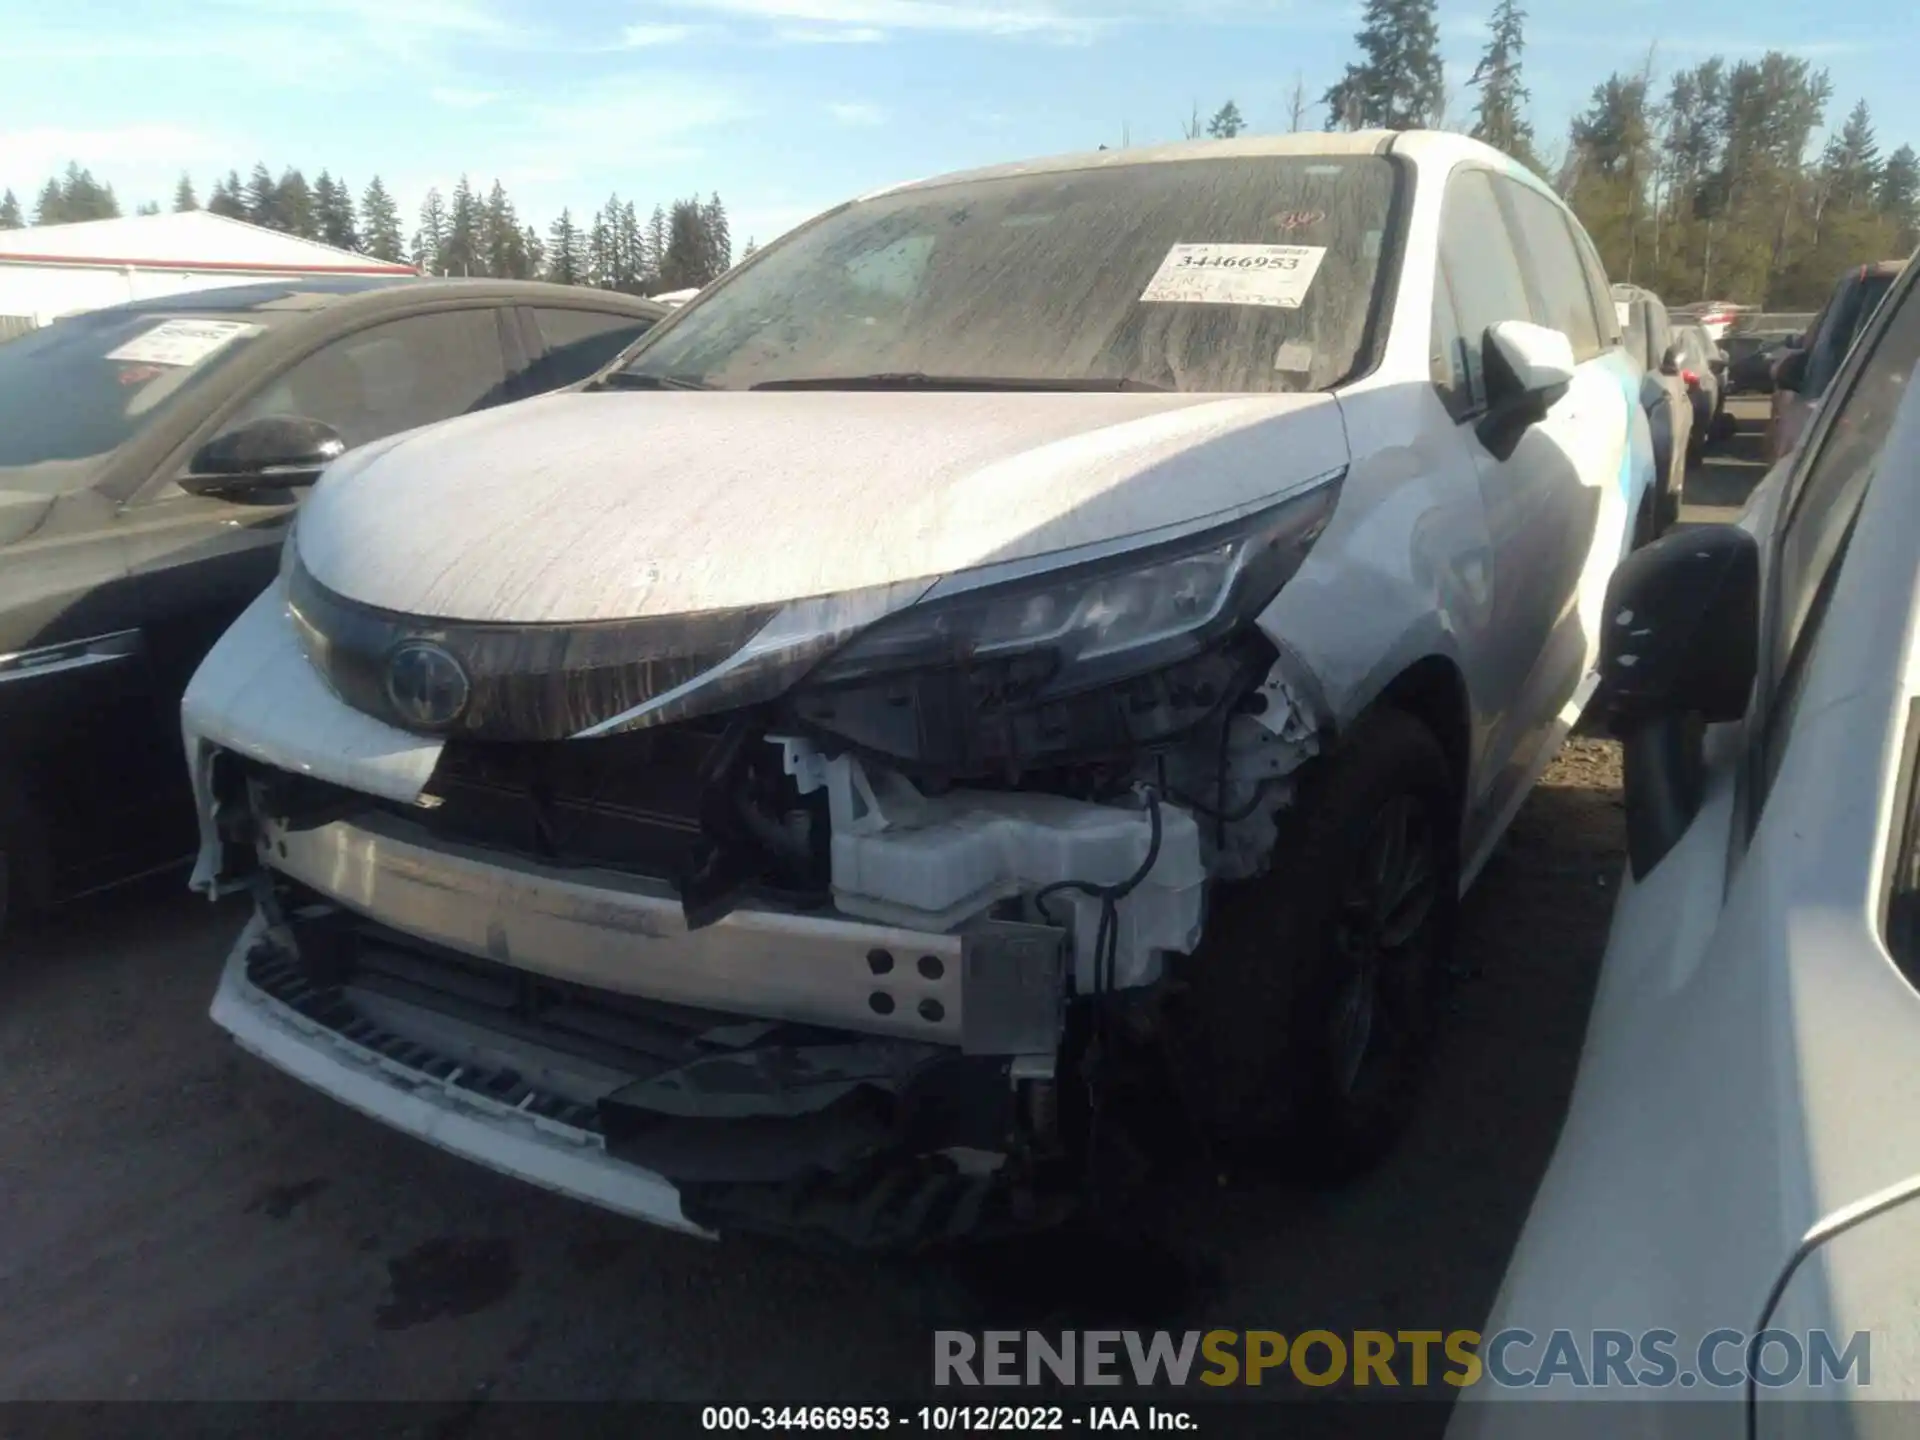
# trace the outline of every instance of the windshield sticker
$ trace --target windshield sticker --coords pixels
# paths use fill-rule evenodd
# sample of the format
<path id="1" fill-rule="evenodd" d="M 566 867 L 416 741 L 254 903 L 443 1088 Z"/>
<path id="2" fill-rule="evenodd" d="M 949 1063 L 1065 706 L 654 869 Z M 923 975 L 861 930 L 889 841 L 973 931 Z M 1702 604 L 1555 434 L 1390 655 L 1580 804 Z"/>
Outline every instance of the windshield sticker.
<path id="1" fill-rule="evenodd" d="M 1292 373 L 1306 373 L 1312 369 L 1314 351 L 1310 344 L 1297 340 L 1290 340 L 1282 343 L 1278 348 L 1273 368 L 1277 371 Z"/>
<path id="2" fill-rule="evenodd" d="M 1269 218 L 1269 223 L 1282 230 L 1289 231 L 1313 226 L 1324 222 L 1327 218 L 1326 212 L 1319 210 L 1292 210 L 1277 213 Z"/>
<path id="3" fill-rule="evenodd" d="M 1630 302 L 1616 301 L 1614 306 L 1618 324 L 1623 330 L 1630 328 Z"/>
<path id="4" fill-rule="evenodd" d="M 106 360 L 148 365 L 192 367 L 234 340 L 256 332 L 261 327 L 247 322 L 175 319 L 162 322 L 107 354 Z"/>
<path id="5" fill-rule="evenodd" d="M 1143 302 L 1244 305 L 1292 309 L 1300 307 L 1327 250 L 1323 247 L 1270 244 L 1175 243 L 1139 298 Z"/>

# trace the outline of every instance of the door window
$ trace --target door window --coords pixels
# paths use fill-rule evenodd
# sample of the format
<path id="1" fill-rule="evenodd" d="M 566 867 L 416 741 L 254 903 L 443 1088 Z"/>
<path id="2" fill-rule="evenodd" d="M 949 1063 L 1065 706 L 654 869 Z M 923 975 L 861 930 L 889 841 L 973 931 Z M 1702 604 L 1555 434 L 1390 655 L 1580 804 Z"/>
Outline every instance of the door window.
<path id="1" fill-rule="evenodd" d="M 1549 199 L 1519 182 L 1503 179 L 1499 183 L 1517 222 L 1528 274 L 1534 288 L 1533 320 L 1542 325 L 1562 332 L 1570 341 L 1576 363 L 1594 358 L 1600 352 L 1600 337 L 1586 275 L 1562 210 Z"/>
<path id="2" fill-rule="evenodd" d="M 540 394 L 582 380 L 598 371 L 649 330 L 655 322 L 649 317 L 587 309 L 542 307 L 530 310 L 545 346 L 545 353 L 527 369 L 523 394 Z"/>
<path id="3" fill-rule="evenodd" d="M 486 407 L 504 398 L 506 370 L 495 309 L 467 309 L 412 316 L 381 323 L 328 343 L 278 376 L 244 406 L 231 424 L 270 415 L 298 415 L 324 422 L 338 432 L 350 447 Z"/>
<path id="4" fill-rule="evenodd" d="M 1461 170 L 1449 179 L 1441 217 L 1440 266 L 1453 300 L 1461 343 L 1460 359 L 1472 410 L 1485 405 L 1485 386 L 1482 371 L 1482 339 L 1487 327 L 1501 320 L 1532 320 L 1520 259 L 1486 171 Z"/>

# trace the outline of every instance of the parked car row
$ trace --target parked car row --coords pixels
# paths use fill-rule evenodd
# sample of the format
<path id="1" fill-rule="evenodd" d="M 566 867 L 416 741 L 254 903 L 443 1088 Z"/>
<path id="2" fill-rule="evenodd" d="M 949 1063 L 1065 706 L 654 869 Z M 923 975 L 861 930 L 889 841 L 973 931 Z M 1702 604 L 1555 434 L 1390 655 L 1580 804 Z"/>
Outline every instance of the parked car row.
<path id="1" fill-rule="evenodd" d="M 1875 1434 L 1917 1397 L 1912 1296 L 1920 1289 L 1920 1120 L 1909 1103 L 1920 1049 L 1920 392 L 1910 382 L 1920 358 L 1920 294 L 1910 266 L 1863 318 L 1788 455 L 1768 471 L 1737 525 L 1694 526 L 1628 557 L 1612 580 L 1595 716 L 1625 747 L 1627 863 L 1567 1118 L 1483 1333 L 1524 1337 L 1505 1360 L 1532 1383 L 1465 1390 L 1448 1433 L 1459 1440 L 1538 1435 L 1543 1400 L 1640 1400 L 1629 1409 L 1554 1406 L 1555 1434 L 1760 1437 Z M 1618 1376 L 1555 1365 L 1551 1337 L 1602 1333 L 1655 1337 L 1679 1364 L 1663 1373 L 1645 1350 Z M 1820 1367 L 1781 1362 L 1779 1346 L 1829 1343 L 1866 1363 Z M 1726 1363 L 1695 1370 L 1693 1356 Z"/>
<path id="2" fill-rule="evenodd" d="M 177 863 L 194 852 L 195 823 L 177 740 L 180 695 L 209 647 L 273 579 L 295 499 L 324 465 L 345 451 L 447 418 L 485 410 L 587 378 L 667 312 L 654 302 L 587 288 L 495 281 L 297 279 L 137 302 L 70 316 L 0 347 L 0 932 L 13 912 L 31 910 Z"/>

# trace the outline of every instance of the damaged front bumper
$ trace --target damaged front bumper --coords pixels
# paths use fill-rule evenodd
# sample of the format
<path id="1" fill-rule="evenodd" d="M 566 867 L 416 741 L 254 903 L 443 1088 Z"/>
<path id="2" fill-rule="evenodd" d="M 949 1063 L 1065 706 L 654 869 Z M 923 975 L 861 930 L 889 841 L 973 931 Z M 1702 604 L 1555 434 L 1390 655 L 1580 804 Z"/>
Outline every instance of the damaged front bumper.
<path id="1" fill-rule="evenodd" d="M 693 922 L 673 884 L 634 868 L 533 855 L 505 831 L 474 842 L 449 832 L 451 770 L 435 747 L 345 707 L 296 659 L 274 597 L 265 597 L 216 648 L 186 699 L 186 738 L 205 842 L 195 886 L 214 894 L 251 889 L 257 908 L 229 958 L 211 1016 L 245 1048 L 303 1082 L 391 1126 L 506 1174 L 669 1228 L 708 1235 L 732 1228 L 874 1250 L 1041 1228 L 1065 1216 L 1078 1194 L 1076 1063 L 1095 995 L 1148 996 L 1165 955 L 1198 943 L 1205 875 L 1195 820 L 1170 804 L 1148 811 L 1036 793 L 954 791 L 937 798 L 776 739 L 798 791 L 825 790 L 831 818 L 831 899 L 810 905 L 750 893 Z M 1103 919 L 1099 897 L 1058 882 L 1113 884 L 1138 870 L 1140 883 Z"/>

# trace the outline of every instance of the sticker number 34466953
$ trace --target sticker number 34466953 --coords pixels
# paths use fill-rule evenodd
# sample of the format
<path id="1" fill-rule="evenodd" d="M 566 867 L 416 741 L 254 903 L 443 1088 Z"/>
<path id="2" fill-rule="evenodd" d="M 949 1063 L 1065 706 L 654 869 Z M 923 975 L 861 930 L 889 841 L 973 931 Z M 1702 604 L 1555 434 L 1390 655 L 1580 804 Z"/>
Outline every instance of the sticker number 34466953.
<path id="1" fill-rule="evenodd" d="M 1139 298 L 1145 302 L 1251 305 L 1280 308 L 1298 308 L 1308 292 L 1325 253 L 1325 247 L 1270 244 L 1186 243 L 1174 244 Z"/>

